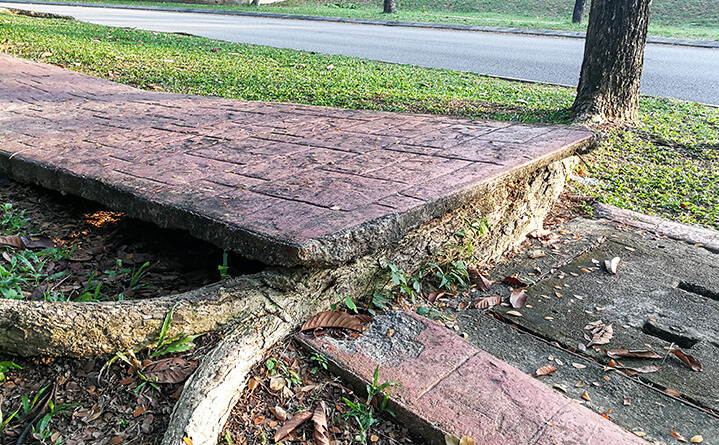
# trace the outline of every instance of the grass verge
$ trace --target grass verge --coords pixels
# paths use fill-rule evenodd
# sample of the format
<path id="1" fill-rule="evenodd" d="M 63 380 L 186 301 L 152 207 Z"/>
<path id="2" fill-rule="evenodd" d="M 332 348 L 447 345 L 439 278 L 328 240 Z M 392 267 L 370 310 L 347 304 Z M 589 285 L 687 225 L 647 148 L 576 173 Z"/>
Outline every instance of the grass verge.
<path id="1" fill-rule="evenodd" d="M 504 81 L 467 73 L 389 64 L 352 58 L 217 41 L 196 37 L 106 27 L 72 21 L 0 15 L 0 51 L 149 89 L 250 100 L 282 101 L 351 108 L 452 115 L 479 118 L 555 123 L 567 123 L 574 93 L 572 89 Z M 599 149 L 587 158 L 578 175 L 594 179 L 576 184 L 580 192 L 596 196 L 601 201 L 686 222 L 719 228 L 719 109 L 691 103 L 659 98 L 643 98 L 640 103 L 641 120 L 635 129 L 606 129 Z"/>
<path id="2" fill-rule="evenodd" d="M 391 20 L 430 23 L 436 23 L 574 31 L 586 31 L 586 20 L 581 24 L 572 24 L 571 19 L 573 2 L 562 0 L 532 1 L 506 0 L 483 0 L 479 1 L 453 0 L 439 4 L 425 0 L 400 0 L 398 13 L 390 15 L 382 14 L 382 1 L 374 0 L 339 1 L 309 0 L 289 0 L 284 2 L 260 6 L 236 5 L 210 5 L 134 0 L 58 0 L 72 2 L 211 9 L 237 11 L 307 15 L 361 19 Z M 652 5 L 652 15 L 648 35 L 655 36 L 705 40 L 719 40 L 719 25 L 715 19 L 719 14 L 719 3 L 702 0 L 655 0 Z"/>

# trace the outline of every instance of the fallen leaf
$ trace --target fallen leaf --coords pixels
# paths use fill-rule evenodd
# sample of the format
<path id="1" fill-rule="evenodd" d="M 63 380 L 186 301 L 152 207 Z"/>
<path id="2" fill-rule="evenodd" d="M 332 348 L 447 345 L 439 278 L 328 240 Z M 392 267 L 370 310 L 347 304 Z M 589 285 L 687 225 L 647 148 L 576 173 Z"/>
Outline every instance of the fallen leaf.
<path id="1" fill-rule="evenodd" d="M 187 445 L 193 445 L 193 441 L 189 438 L 187 437 L 183 437 L 183 442 Z"/>
<path id="2" fill-rule="evenodd" d="M 526 303 L 528 297 L 524 290 L 525 289 L 516 289 L 511 292 L 510 299 L 510 303 L 514 309 L 518 309 L 523 307 Z"/>
<path id="3" fill-rule="evenodd" d="M 46 236 L 38 235 L 31 235 L 27 237 L 21 237 L 24 244 L 28 249 L 33 249 L 37 248 L 42 249 L 50 249 L 55 247 L 55 244 L 52 238 Z"/>
<path id="4" fill-rule="evenodd" d="M 700 435 L 694 435 L 690 440 L 691 443 L 699 443 L 703 442 L 703 437 Z"/>
<path id="5" fill-rule="evenodd" d="M 314 411 L 312 418 L 314 425 L 314 430 L 313 437 L 316 445 L 330 445 L 330 441 L 328 433 L 328 429 L 326 413 L 326 407 L 324 401 L 320 401 L 320 402 Z"/>
<path id="6" fill-rule="evenodd" d="M 476 284 L 479 289 L 484 292 L 489 291 L 493 283 L 493 282 L 489 280 L 479 273 L 479 271 L 475 268 L 470 266 L 468 269 L 469 278 L 472 283 Z"/>
<path id="7" fill-rule="evenodd" d="M 516 288 L 520 288 L 527 287 L 527 284 L 524 283 L 520 281 L 517 277 L 513 276 L 508 276 L 504 278 L 503 283 L 512 286 Z"/>
<path id="8" fill-rule="evenodd" d="M 450 434 L 447 434 L 443 437 L 445 437 L 445 445 L 459 445 L 460 441 L 460 438 L 454 435 Z"/>
<path id="9" fill-rule="evenodd" d="M 681 394 L 676 390 L 669 388 L 665 389 L 664 392 L 668 394 L 676 397 L 680 397 Z"/>
<path id="10" fill-rule="evenodd" d="M 189 361 L 180 357 L 172 357 L 153 362 L 142 368 L 142 373 L 149 381 L 159 383 L 169 383 L 171 384 L 183 382 L 196 368 L 198 364 L 194 361 Z"/>
<path id="11" fill-rule="evenodd" d="M 446 294 L 446 292 L 442 291 L 432 291 L 434 292 L 430 292 L 427 296 L 427 300 L 431 303 L 433 303 L 439 298 L 440 298 Z"/>
<path id="12" fill-rule="evenodd" d="M 373 434 L 373 435 L 370 436 L 370 441 L 373 443 L 375 443 L 379 441 L 379 436 Z"/>
<path id="13" fill-rule="evenodd" d="M 593 335 L 590 341 L 587 345 L 588 348 L 594 345 L 603 345 L 609 343 L 609 342 L 613 336 L 613 329 L 612 324 L 606 325 L 605 326 L 602 322 L 598 322 L 601 323 L 593 328 L 592 333 Z"/>
<path id="14" fill-rule="evenodd" d="M 475 441 L 474 440 L 471 436 L 467 435 L 464 435 L 460 440 L 460 445 L 475 445 Z"/>
<path id="15" fill-rule="evenodd" d="M 630 406 L 631 404 L 631 402 L 629 398 L 624 398 L 623 405 L 626 406 Z"/>
<path id="16" fill-rule="evenodd" d="M 572 363 L 572 366 L 576 368 L 577 369 L 583 369 L 587 367 L 586 365 L 578 363 Z"/>
<path id="17" fill-rule="evenodd" d="M 528 252 L 527 251 L 527 256 L 531 259 L 535 259 L 540 258 L 546 256 L 546 253 L 541 249 L 535 249 L 537 250 L 532 250 Z"/>
<path id="18" fill-rule="evenodd" d="M 586 390 L 581 394 L 581 398 L 587 401 L 591 401 L 590 396 L 589 396 L 587 391 Z"/>
<path id="19" fill-rule="evenodd" d="M 671 430 L 670 432 L 671 436 L 681 442 L 687 442 L 687 439 L 675 430 Z"/>
<path id="20" fill-rule="evenodd" d="M 537 369 L 533 375 L 533 377 L 537 377 L 545 375 L 552 375 L 550 374 L 558 369 L 556 366 L 550 365 L 546 365 Z"/>
<path id="21" fill-rule="evenodd" d="M 125 386 L 129 385 L 135 381 L 135 378 L 133 377 L 129 377 L 119 381 L 118 383 Z"/>
<path id="22" fill-rule="evenodd" d="M 141 405 L 138 405 L 134 411 L 133 413 L 133 417 L 138 417 L 146 412 L 146 407 Z"/>
<path id="23" fill-rule="evenodd" d="M 702 367 L 701 363 L 692 356 L 684 353 L 679 349 L 675 349 L 669 352 L 676 356 L 686 365 L 691 369 L 698 372 L 702 371 Z"/>
<path id="24" fill-rule="evenodd" d="M 302 331 L 313 330 L 319 328 L 326 328 L 330 327 L 335 328 L 343 328 L 353 330 L 358 332 L 362 332 L 363 328 L 361 321 L 346 312 L 338 311 L 325 311 L 317 314 L 306 321 L 301 328 Z"/>
<path id="25" fill-rule="evenodd" d="M 620 347 L 612 349 L 606 351 L 607 355 L 612 358 L 636 358 L 657 359 L 661 359 L 662 357 L 651 350 L 629 350 L 624 347 Z"/>
<path id="26" fill-rule="evenodd" d="M 503 299 L 499 294 L 495 294 L 475 300 L 474 303 L 475 308 L 482 309 L 488 308 L 497 305 L 501 303 Z"/>
<path id="27" fill-rule="evenodd" d="M 274 441 L 277 442 L 281 441 L 283 439 L 293 431 L 300 426 L 306 421 L 312 417 L 313 413 L 309 411 L 304 411 L 299 413 L 294 416 L 283 425 L 277 432 L 274 437 Z"/>
<path id="28" fill-rule="evenodd" d="M 646 433 L 642 431 L 634 431 L 636 432 L 632 432 L 636 435 L 640 437 L 642 437 L 646 436 Z"/>
<path id="29" fill-rule="evenodd" d="M 567 392 L 567 390 L 565 386 L 560 384 L 554 384 L 553 387 L 558 389 L 565 393 Z"/>
<path id="30" fill-rule="evenodd" d="M 282 390 L 286 385 L 287 384 L 286 380 L 282 377 L 278 376 L 270 378 L 270 385 L 269 385 L 271 390 L 276 391 Z"/>
<path id="31" fill-rule="evenodd" d="M 269 411 L 274 415 L 277 420 L 281 421 L 285 421 L 287 418 L 287 414 L 285 410 L 281 407 L 280 406 L 277 406 L 269 408 Z"/>
<path id="32" fill-rule="evenodd" d="M 16 248 L 21 249 L 26 249 L 27 247 L 23 241 L 22 237 L 13 235 L 11 236 L 0 236 L 0 246 L 7 246 Z"/>
<path id="33" fill-rule="evenodd" d="M 604 262 L 605 267 L 608 272 L 614 275 L 616 275 L 617 274 L 618 266 L 620 262 L 620 257 L 614 257 L 614 258 L 606 260 Z"/>
<path id="34" fill-rule="evenodd" d="M 506 314 L 509 315 L 518 317 L 522 317 L 523 316 L 520 312 L 511 310 L 509 311 L 507 311 Z"/>
<path id="35" fill-rule="evenodd" d="M 125 437 L 120 435 L 118 435 L 113 437 L 107 442 L 113 445 L 117 445 L 121 443 L 125 440 Z"/>
<path id="36" fill-rule="evenodd" d="M 264 416 L 258 416 L 253 420 L 253 424 L 255 425 L 259 425 L 265 418 Z"/>
<path id="37" fill-rule="evenodd" d="M 259 380 L 254 378 L 250 378 L 248 382 L 248 387 L 251 391 L 255 389 L 259 384 L 260 382 Z"/>
<path id="38" fill-rule="evenodd" d="M 661 368 L 661 366 L 649 365 L 651 366 L 636 367 L 616 366 L 616 369 L 623 371 L 627 370 L 632 372 L 639 373 L 650 373 L 659 371 Z"/>

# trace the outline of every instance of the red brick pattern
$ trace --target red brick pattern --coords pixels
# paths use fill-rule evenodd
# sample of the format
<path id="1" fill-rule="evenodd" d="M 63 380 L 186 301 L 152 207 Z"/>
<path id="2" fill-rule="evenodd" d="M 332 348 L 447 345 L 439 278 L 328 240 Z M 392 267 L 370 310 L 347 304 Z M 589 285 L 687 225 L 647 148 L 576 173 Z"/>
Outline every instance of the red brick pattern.
<path id="1" fill-rule="evenodd" d="M 379 218 L 396 215 L 482 183 L 524 166 L 545 164 L 591 142 L 591 133 L 576 128 L 351 110 L 289 104 L 253 102 L 142 91 L 135 88 L 0 54 L 0 155 L 37 166 L 91 182 L 96 180 L 160 207 L 167 206 L 207 218 L 234 237 L 228 247 L 270 263 L 329 262 L 304 248 L 317 241 L 335 238 L 338 233 L 348 233 Z M 266 241 L 284 246 L 285 258 L 264 256 L 261 248 L 249 249 Z M 74 185 L 68 192 L 83 194 L 85 187 Z M 100 199 L 88 191 L 83 196 Z M 143 217 L 153 219 L 151 209 Z M 4 168 L 13 175 L 11 165 Z"/>

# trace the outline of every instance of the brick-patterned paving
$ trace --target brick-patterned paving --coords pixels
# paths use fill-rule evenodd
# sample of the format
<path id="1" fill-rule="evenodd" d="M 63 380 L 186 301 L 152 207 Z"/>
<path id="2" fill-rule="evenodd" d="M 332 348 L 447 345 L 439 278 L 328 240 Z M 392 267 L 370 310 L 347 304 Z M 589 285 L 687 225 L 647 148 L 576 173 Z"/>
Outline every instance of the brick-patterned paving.
<path id="1" fill-rule="evenodd" d="M 341 370 L 341 374 L 360 387 L 372 382 L 375 369 L 379 365 L 379 383 L 396 382 L 402 384 L 392 389 L 392 400 L 397 405 L 394 412 L 416 433 L 420 433 L 429 444 L 444 444 L 444 434 L 471 435 L 477 443 L 488 445 L 523 444 L 530 445 L 639 445 L 648 443 L 632 433 L 626 431 L 556 390 L 551 389 L 538 380 L 475 347 L 436 322 L 409 312 L 392 312 L 376 316 L 369 330 L 357 339 L 336 340 L 329 336 L 298 335 L 298 340 L 313 351 L 324 355 Z"/>
<path id="2" fill-rule="evenodd" d="M 431 204 L 439 199 L 462 192 L 532 163 L 541 166 L 591 142 L 591 133 L 577 128 L 341 109 L 280 103 L 254 102 L 145 91 L 0 53 L 0 167 L 13 176 L 55 188 L 90 198 L 159 224 L 187 228 L 206 238 L 202 231 L 182 222 L 185 214 L 197 224 L 215 228 L 226 235 L 224 246 L 271 264 L 332 263 L 365 252 L 337 244 L 339 254 L 327 256 L 333 243 L 352 243 L 354 232 L 365 232 L 375 221 L 426 205 L 425 218 L 435 217 L 445 210 Z M 375 237 L 386 245 L 402 234 L 387 234 L 380 224 Z M 134 202 L 141 202 L 143 211 L 135 211 Z M 415 227 L 425 221 L 412 221 Z"/>

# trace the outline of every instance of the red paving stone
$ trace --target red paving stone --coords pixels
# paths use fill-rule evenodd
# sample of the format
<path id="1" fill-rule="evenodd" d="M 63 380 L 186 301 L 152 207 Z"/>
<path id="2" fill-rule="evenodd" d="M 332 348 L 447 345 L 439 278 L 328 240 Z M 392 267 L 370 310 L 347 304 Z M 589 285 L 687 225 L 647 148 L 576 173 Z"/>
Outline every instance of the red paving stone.
<path id="1" fill-rule="evenodd" d="M 285 264 L 332 264 L 368 253 L 369 246 L 388 245 L 413 228 L 448 209 L 434 203 L 439 198 L 462 194 L 520 168 L 539 168 L 591 143 L 592 133 L 578 128 L 339 109 L 302 105 L 243 101 L 144 91 L 58 68 L 0 54 L 0 168 L 14 177 L 92 199 L 129 214 L 166 226 L 188 229 L 197 236 L 266 263 Z M 386 230 L 387 218 L 397 220 L 403 212 L 423 206 L 423 220 L 402 221 L 402 230 Z"/>
<path id="2" fill-rule="evenodd" d="M 477 443 L 489 445 L 523 444 L 534 445 L 556 444 L 569 445 L 627 445 L 648 443 L 635 435 L 624 430 L 573 400 L 470 344 L 436 323 L 412 313 L 404 312 L 378 316 L 373 323 L 378 324 L 356 340 L 337 340 L 327 337 L 314 338 L 299 333 L 299 339 L 313 350 L 321 353 L 340 368 L 342 373 L 365 384 L 371 382 L 376 366 L 380 366 L 380 382 L 398 382 L 402 384 L 392 390 L 392 399 L 395 403 L 397 415 L 433 443 L 444 443 L 443 434 L 471 435 Z M 393 335 L 386 335 L 391 328 Z"/>

